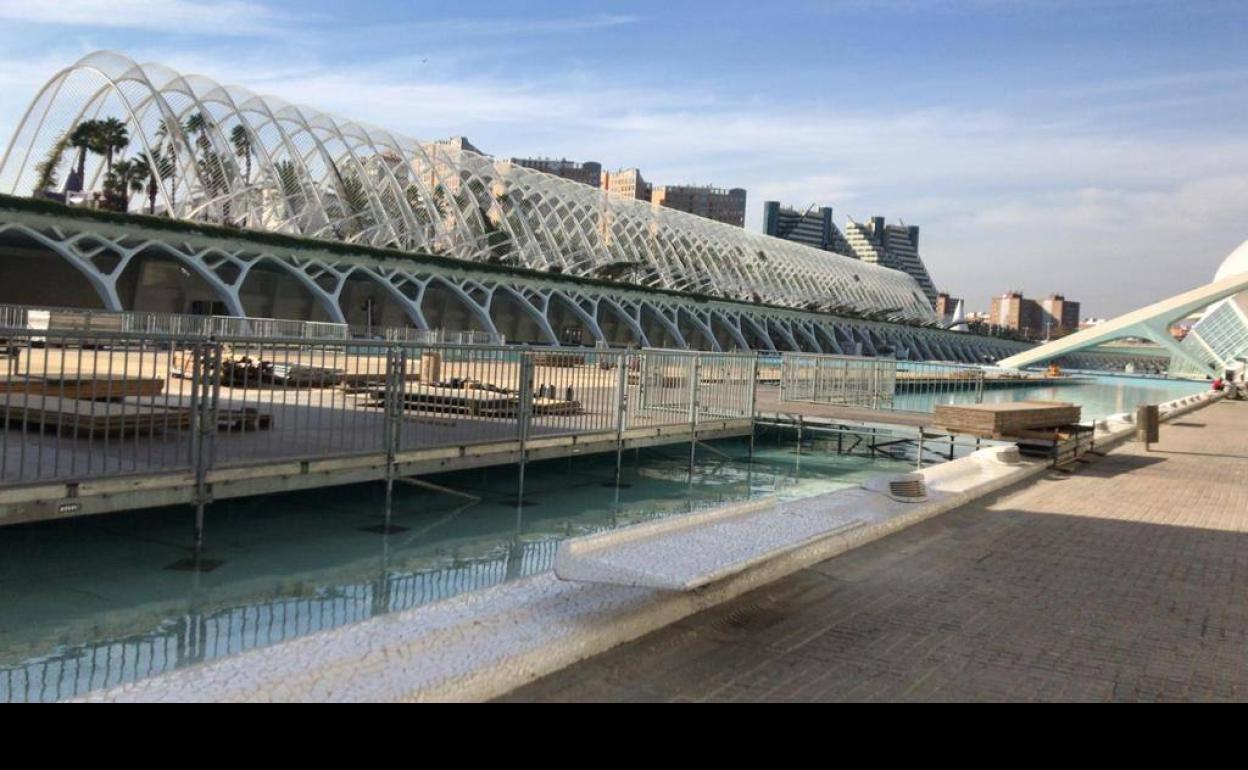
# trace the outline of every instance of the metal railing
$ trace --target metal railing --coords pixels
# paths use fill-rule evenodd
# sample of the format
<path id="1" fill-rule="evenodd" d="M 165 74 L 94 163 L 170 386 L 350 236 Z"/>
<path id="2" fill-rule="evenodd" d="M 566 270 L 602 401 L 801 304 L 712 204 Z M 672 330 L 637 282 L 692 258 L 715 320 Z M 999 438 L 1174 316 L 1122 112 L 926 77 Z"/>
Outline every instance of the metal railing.
<path id="1" fill-rule="evenodd" d="M 785 353 L 780 358 L 780 400 L 785 401 L 804 401 L 822 404 L 880 409 L 891 409 L 895 393 L 899 361 L 894 360 L 862 357 Z"/>
<path id="2" fill-rule="evenodd" d="M 424 449 L 519 441 L 522 456 L 527 441 L 590 434 L 621 437 L 627 430 L 726 419 L 751 419 L 753 412 L 755 357 L 751 355 L 636 350 L 562 349 L 469 345 L 427 345 L 397 342 L 171 335 L 97 331 L 86 333 L 0 329 L 17 354 L 11 375 L 0 379 L 0 487 L 44 482 L 75 483 L 123 474 L 191 473 L 204 500 L 212 472 L 274 463 L 303 462 L 376 455 L 392 470 L 402 454 Z"/>
<path id="3" fill-rule="evenodd" d="M 70 333 L 121 332 L 133 334 L 159 334 L 193 336 L 243 336 L 259 338 L 315 339 L 346 339 L 351 335 L 347 324 L 297 320 L 214 315 L 194 315 L 141 311 L 114 311 L 74 308 L 47 308 L 13 305 L 0 305 L 0 328 L 27 330 L 33 332 Z"/>
<path id="4" fill-rule="evenodd" d="M 425 330 L 407 327 L 403 328 L 388 327 L 381 331 L 383 338 L 388 341 L 427 344 L 478 345 L 503 345 L 507 342 L 504 335 L 483 331 L 466 330 L 456 331 L 441 329 L 433 329 Z"/>
<path id="5" fill-rule="evenodd" d="M 985 402 L 985 391 L 1002 388 L 1070 383 L 1079 381 L 1068 376 L 1052 375 L 1042 371 L 1020 371 L 988 366 L 939 362 L 921 362 L 889 359 L 795 353 L 784 353 L 778 357 L 780 401 L 802 402 L 883 410 L 931 413 L 940 404 L 971 404 Z M 776 356 L 760 358 L 760 366 L 765 368 Z M 767 381 L 767 376 L 760 374 L 760 381 Z"/>

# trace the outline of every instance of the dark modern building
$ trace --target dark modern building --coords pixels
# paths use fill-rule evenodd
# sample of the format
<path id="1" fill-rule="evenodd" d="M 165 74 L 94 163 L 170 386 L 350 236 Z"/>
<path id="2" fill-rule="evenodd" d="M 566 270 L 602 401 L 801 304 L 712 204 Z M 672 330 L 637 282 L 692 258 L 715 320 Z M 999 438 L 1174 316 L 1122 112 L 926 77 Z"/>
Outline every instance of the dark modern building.
<path id="1" fill-rule="evenodd" d="M 826 251 L 832 251 L 845 254 L 849 254 L 849 247 L 843 236 L 833 222 L 833 211 L 831 207 L 811 207 L 804 211 L 782 206 L 778 201 L 766 201 L 764 205 L 763 232 L 768 235 L 799 243 Z"/>

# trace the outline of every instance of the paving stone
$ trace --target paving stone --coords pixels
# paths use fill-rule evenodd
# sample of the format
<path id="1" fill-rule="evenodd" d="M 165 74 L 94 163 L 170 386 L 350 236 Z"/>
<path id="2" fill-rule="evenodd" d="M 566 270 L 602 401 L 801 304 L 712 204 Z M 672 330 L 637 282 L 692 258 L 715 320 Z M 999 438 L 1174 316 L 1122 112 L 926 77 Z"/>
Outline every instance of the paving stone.
<path id="1" fill-rule="evenodd" d="M 1202 410 L 1199 424 L 1163 425 L 1161 442 L 1150 452 L 1133 442 L 1071 475 L 1058 475 L 964 507 L 847 553 L 515 691 L 506 700 L 827 701 L 1215 701 L 1248 699 L 1248 417 L 1248 403 L 1222 402 Z"/>

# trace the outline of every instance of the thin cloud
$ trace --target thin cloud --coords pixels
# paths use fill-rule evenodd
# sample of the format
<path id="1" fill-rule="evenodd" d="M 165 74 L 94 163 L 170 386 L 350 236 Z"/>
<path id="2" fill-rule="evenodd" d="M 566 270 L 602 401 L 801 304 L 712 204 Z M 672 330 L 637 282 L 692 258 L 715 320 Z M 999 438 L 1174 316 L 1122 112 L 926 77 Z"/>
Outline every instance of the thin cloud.
<path id="1" fill-rule="evenodd" d="M 30 2 L 23 0 L 0 0 L 0 19 L 12 22 L 85 28 L 107 28 L 158 31 L 169 33 L 228 36 L 265 34 L 275 31 L 283 20 L 282 15 L 261 4 L 239 0 L 77 0 L 73 2 Z"/>

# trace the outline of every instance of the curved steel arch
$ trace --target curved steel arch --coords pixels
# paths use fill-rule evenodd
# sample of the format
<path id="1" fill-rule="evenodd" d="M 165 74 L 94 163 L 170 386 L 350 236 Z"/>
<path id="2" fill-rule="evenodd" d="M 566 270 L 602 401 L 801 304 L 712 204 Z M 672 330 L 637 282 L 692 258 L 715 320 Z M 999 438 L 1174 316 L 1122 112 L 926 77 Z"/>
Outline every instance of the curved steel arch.
<path id="1" fill-rule="evenodd" d="M 0 190 L 26 194 L 37 177 L 34 160 L 45 156 L 61 132 L 70 131 L 93 109 L 104 110 L 115 93 L 139 149 L 154 161 L 167 139 L 156 135 L 159 120 L 173 127 L 174 179 L 156 174 L 162 211 L 183 218 L 227 223 L 378 246 L 427 251 L 477 261 L 490 261 L 593 277 L 619 277 L 629 272 L 643 285 L 797 309 L 828 312 L 851 311 L 896 321 L 926 323 L 936 320 L 916 282 L 907 274 L 643 202 L 608 196 L 600 190 L 446 144 L 427 143 L 197 76 L 185 76 L 158 64 L 139 64 L 116 53 L 96 52 L 53 76 L 32 102 L 0 164 Z M 228 132 L 242 125 L 256 163 L 254 179 L 244 174 Z M 103 83 L 85 96 L 65 84 L 83 70 L 97 74 Z M 211 118 L 192 142 L 182 123 L 194 110 Z"/>

